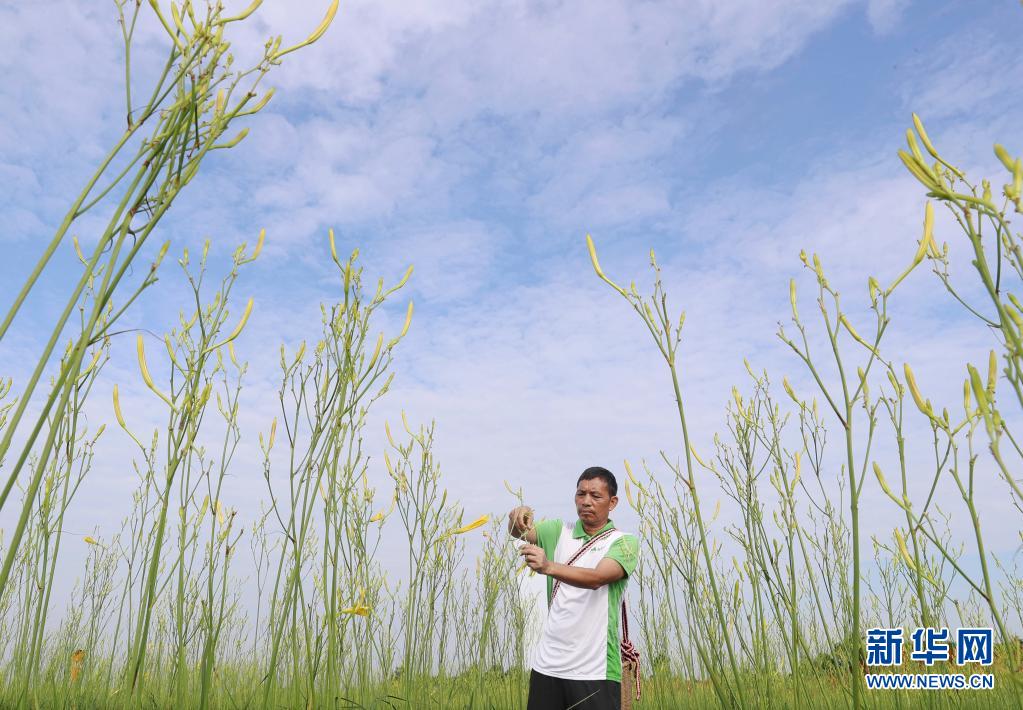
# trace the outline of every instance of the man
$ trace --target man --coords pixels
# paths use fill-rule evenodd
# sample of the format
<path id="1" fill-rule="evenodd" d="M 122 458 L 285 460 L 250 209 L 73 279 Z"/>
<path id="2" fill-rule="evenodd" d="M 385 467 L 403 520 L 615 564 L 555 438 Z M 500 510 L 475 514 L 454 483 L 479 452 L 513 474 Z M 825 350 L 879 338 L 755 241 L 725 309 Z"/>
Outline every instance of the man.
<path id="1" fill-rule="evenodd" d="M 574 501 L 578 518 L 573 524 L 557 519 L 542 520 L 533 527 L 533 512 L 528 506 L 518 506 L 509 513 L 509 534 L 527 542 L 519 550 L 530 569 L 547 576 L 547 597 L 549 608 L 533 658 L 529 693 L 528 710 L 563 710 L 571 707 L 580 710 L 616 710 L 620 709 L 622 668 L 619 639 L 622 598 L 630 575 L 635 569 L 638 558 L 638 537 L 618 531 L 608 516 L 618 503 L 616 478 L 603 467 L 586 468 L 577 481 Z"/>

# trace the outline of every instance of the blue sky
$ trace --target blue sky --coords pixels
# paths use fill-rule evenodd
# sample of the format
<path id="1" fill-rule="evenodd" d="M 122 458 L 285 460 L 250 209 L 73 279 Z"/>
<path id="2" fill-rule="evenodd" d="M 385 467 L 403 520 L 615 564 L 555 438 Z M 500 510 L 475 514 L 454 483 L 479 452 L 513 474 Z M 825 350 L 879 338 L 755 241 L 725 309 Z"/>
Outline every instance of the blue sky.
<path id="1" fill-rule="evenodd" d="M 593 234 L 606 270 L 621 281 L 647 284 L 647 250 L 656 248 L 672 303 L 688 312 L 684 375 L 698 447 L 708 450 L 734 385 L 746 382 L 742 357 L 809 392 L 808 380 L 774 336 L 777 322 L 788 319 L 788 280 L 810 289 L 797 258 L 800 247 L 819 253 L 853 313 L 865 313 L 867 276 L 890 280 L 909 263 L 919 236 L 924 194 L 895 158 L 915 109 L 940 147 L 974 175 L 1002 179 L 990 146 L 1001 141 L 1016 155 L 1021 148 L 1018 40 L 1023 10 L 1013 2 L 834 1 L 742 2 L 456 0 L 385 3 L 344 2 L 333 28 L 317 45 L 291 58 L 271 80 L 278 93 L 240 148 L 212 157 L 161 229 L 176 253 L 211 236 L 222 267 L 235 246 L 267 228 L 266 254 L 240 280 L 237 293 L 256 297 L 256 309 L 237 349 L 253 366 L 246 402 L 247 455 L 241 455 L 230 491 L 240 510 L 254 510 L 260 496 L 255 439 L 275 413 L 277 345 L 316 337 L 320 302 L 337 295 L 326 239 L 327 227 L 335 228 L 343 251 L 359 246 L 369 276 L 396 280 L 410 262 L 417 270 L 404 296 L 415 300 L 416 320 L 398 358 L 395 385 L 372 419 L 366 440 L 383 450 L 382 420 L 438 420 L 438 460 L 472 513 L 509 507 L 501 480 L 517 481 L 542 514 L 567 514 L 574 474 L 596 462 L 620 472 L 622 459 L 656 459 L 660 448 L 678 455 L 677 427 L 665 372 L 640 323 L 590 270 L 583 235 Z M 122 66 L 113 3 L 0 3 L 0 240 L 4 245 L 0 297 L 6 303 L 86 176 L 123 125 Z M 912 363 L 933 400 L 957 403 L 966 361 L 985 362 L 989 336 L 964 318 L 922 268 L 900 289 L 891 336 L 893 358 Z M 4 374 L 23 375 L 20 364 L 39 348 L 43 325 L 75 263 L 69 247 L 0 350 Z M 113 431 L 77 519 L 101 519 L 105 535 L 128 509 L 123 466 L 129 443 Z M 233 40 L 241 55 L 272 32 L 298 39 L 317 23 L 326 3 L 266 1 L 253 27 Z M 132 342 L 116 342 L 95 415 L 109 418 L 108 387 L 120 382 L 126 410 L 144 421 L 153 406 L 134 369 Z M 170 271 L 126 322 L 164 333 L 186 293 Z M 140 72 L 164 51 L 165 38 L 149 23 L 141 29 Z M 987 504 L 996 516 L 1008 509 L 1001 483 L 992 481 Z M 378 324 L 394 330 L 405 312 L 400 298 Z M 957 243 L 955 230 L 939 220 L 939 239 Z M 867 526 L 883 535 L 889 524 L 880 517 Z"/>

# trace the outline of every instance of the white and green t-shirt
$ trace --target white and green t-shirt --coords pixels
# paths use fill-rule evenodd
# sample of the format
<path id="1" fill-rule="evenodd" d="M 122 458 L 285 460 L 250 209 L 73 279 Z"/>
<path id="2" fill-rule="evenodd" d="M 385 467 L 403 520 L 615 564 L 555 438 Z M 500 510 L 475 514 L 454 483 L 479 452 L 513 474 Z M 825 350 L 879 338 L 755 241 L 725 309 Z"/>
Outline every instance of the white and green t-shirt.
<path id="1" fill-rule="evenodd" d="M 638 561 L 639 541 L 636 536 L 616 530 L 612 520 L 593 535 L 586 534 L 579 520 L 573 524 L 554 519 L 540 521 L 536 526 L 538 545 L 543 548 L 548 559 L 564 564 L 591 538 L 609 529 L 614 530 L 610 535 L 593 546 L 572 565 L 592 569 L 605 557 L 619 561 L 627 577 L 594 590 L 585 589 L 562 583 L 545 619 L 540 638 L 534 652 L 532 666 L 537 672 L 557 678 L 579 680 L 608 680 L 621 681 L 621 663 L 619 639 L 620 612 L 622 596 Z M 554 579 L 547 576 L 547 599 L 550 604 Z"/>

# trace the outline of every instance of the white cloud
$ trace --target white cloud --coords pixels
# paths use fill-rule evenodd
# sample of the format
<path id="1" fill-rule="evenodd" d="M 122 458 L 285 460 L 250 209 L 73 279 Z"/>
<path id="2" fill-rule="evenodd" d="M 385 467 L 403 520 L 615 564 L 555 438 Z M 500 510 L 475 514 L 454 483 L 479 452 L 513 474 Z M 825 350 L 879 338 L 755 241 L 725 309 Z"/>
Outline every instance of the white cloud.
<path id="1" fill-rule="evenodd" d="M 1019 104 L 1014 79 L 1023 68 L 1023 61 L 1012 48 L 997 40 L 992 28 L 985 26 L 969 26 L 952 37 L 944 39 L 931 50 L 923 54 L 911 65 L 912 77 L 903 88 L 904 101 L 927 121 L 958 120 L 962 129 L 997 129 L 1004 125 L 1013 126 L 1008 108 Z M 989 116 L 991 123 L 975 122 L 977 115 Z"/>
<path id="2" fill-rule="evenodd" d="M 885 34 L 893 30 L 909 5 L 911 0 L 867 0 L 867 17 L 875 33 Z"/>
<path id="3" fill-rule="evenodd" d="M 344 6 L 330 32 L 316 49 L 294 59 L 286 76 L 288 86 L 332 91 L 346 105 L 374 103 L 388 93 L 418 87 L 452 100 L 438 109 L 461 112 L 486 109 L 508 112 L 586 110 L 622 99 L 647 96 L 686 76 L 719 82 L 744 69 L 770 70 L 799 50 L 808 37 L 832 21 L 851 1 L 817 2 L 798 0 L 752 5 L 740 2 L 613 1 L 608 2 L 492 0 L 486 3 L 450 2 L 412 2 L 399 5 L 358 1 Z M 320 8 L 313 2 L 297 6 L 280 3 L 263 7 L 247 41 L 270 32 L 285 32 L 288 42 L 302 36 L 319 21 Z"/>

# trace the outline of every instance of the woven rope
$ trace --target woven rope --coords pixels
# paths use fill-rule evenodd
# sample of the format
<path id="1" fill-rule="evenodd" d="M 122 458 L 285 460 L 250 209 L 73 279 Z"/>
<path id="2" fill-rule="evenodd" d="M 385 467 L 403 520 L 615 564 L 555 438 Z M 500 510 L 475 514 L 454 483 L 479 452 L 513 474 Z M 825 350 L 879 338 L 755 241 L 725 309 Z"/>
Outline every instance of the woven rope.
<path id="1" fill-rule="evenodd" d="M 622 636 L 620 644 L 620 648 L 623 671 L 623 680 L 627 665 L 632 673 L 632 678 L 635 685 L 635 697 L 637 701 L 641 699 L 640 660 L 640 654 L 629 638 L 627 610 L 625 601 L 623 597 L 621 608 L 622 628 Z"/>

